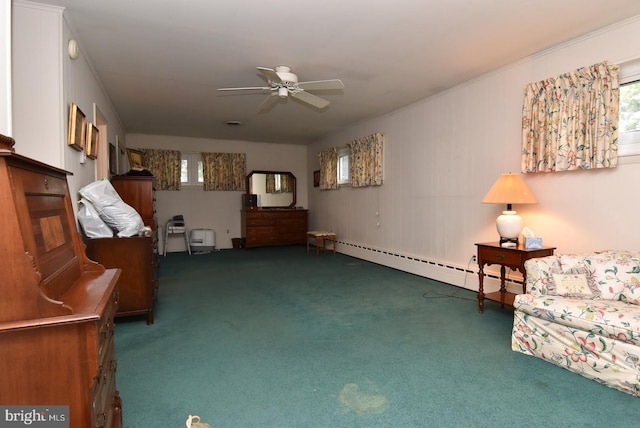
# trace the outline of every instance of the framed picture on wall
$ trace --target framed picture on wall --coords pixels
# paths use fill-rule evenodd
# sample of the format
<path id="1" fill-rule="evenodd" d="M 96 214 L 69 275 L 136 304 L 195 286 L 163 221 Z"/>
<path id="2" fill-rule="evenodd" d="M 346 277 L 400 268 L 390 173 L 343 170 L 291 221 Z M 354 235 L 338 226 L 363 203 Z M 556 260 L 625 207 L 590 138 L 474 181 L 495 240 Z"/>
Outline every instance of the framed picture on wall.
<path id="1" fill-rule="evenodd" d="M 137 170 L 139 171 L 144 169 L 144 153 L 138 150 L 126 148 L 130 169 Z"/>
<path id="2" fill-rule="evenodd" d="M 97 127 L 93 124 L 87 121 L 86 144 L 86 154 L 88 158 L 95 159 L 98 157 L 98 145 L 99 131 Z"/>
<path id="3" fill-rule="evenodd" d="M 320 183 L 320 170 L 317 170 L 313 172 L 313 186 L 315 187 L 319 187 Z"/>
<path id="4" fill-rule="evenodd" d="M 68 146 L 72 147 L 77 150 L 81 151 L 85 149 L 86 127 L 85 123 L 86 119 L 84 114 L 75 103 L 71 103 L 69 112 L 68 135 Z"/>
<path id="5" fill-rule="evenodd" d="M 117 174 L 117 152 L 115 144 L 109 143 L 109 171 L 112 176 Z"/>

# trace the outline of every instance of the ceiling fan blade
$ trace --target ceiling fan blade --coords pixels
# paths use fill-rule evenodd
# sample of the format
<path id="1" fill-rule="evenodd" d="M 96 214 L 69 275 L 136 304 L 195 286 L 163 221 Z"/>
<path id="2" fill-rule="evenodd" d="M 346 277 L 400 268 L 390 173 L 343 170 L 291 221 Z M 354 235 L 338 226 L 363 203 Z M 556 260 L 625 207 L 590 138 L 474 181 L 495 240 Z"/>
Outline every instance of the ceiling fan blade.
<path id="1" fill-rule="evenodd" d="M 272 88 L 268 87 L 237 87 L 233 88 L 219 88 L 216 90 L 221 91 L 234 91 L 253 90 L 264 90 L 262 91 L 268 90 L 272 90 Z"/>
<path id="2" fill-rule="evenodd" d="M 269 111 L 277 104 L 280 98 L 277 92 L 272 92 L 263 102 L 260 106 L 259 111 L 261 113 Z"/>
<path id="3" fill-rule="evenodd" d="M 333 79 L 331 80 L 311 81 L 298 83 L 298 87 L 306 91 L 311 90 L 329 90 L 344 89 L 344 85 L 342 81 L 338 79 Z"/>
<path id="4" fill-rule="evenodd" d="M 291 97 L 295 98 L 301 101 L 311 105 L 319 109 L 323 109 L 331 103 L 324 99 L 304 91 L 294 92 L 290 92 Z"/>
<path id="5" fill-rule="evenodd" d="M 276 83 L 281 83 L 282 81 L 280 77 L 278 75 L 275 70 L 263 67 L 257 67 L 257 68 L 268 81 Z"/>

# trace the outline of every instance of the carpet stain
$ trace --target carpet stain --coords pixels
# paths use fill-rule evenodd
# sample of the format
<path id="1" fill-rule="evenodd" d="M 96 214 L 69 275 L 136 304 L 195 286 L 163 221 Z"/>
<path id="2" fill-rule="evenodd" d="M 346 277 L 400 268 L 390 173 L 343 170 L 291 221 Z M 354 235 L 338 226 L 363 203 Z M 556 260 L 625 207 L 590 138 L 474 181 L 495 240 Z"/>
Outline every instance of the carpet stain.
<path id="1" fill-rule="evenodd" d="M 382 414 L 389 408 L 389 404 L 384 395 L 380 392 L 378 387 L 372 382 L 367 382 L 362 389 L 359 385 L 352 383 L 346 384 L 342 389 L 339 395 L 340 402 L 349 409 L 359 415 L 378 414 Z"/>

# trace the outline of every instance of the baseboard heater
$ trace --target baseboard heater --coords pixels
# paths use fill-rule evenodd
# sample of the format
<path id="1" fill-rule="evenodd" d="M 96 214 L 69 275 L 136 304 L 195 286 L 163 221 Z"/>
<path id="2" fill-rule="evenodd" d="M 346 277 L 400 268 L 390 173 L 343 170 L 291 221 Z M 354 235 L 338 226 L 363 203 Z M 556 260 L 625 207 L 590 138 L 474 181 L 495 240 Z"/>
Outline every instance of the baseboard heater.
<path id="1" fill-rule="evenodd" d="M 337 240 L 337 244 L 339 245 L 369 252 L 373 254 L 378 254 L 395 258 L 402 261 L 408 261 L 415 262 L 437 268 L 441 269 L 445 269 L 451 272 L 460 275 L 464 275 L 464 279 L 462 284 L 452 284 L 466 288 L 466 275 L 474 274 L 477 279 L 478 268 L 473 269 L 469 267 L 462 267 L 457 265 L 445 263 L 385 250 L 375 248 L 362 245 L 345 242 Z M 507 277 L 505 281 L 507 287 L 514 287 L 514 290 L 521 290 L 522 284 L 522 279 L 514 279 Z M 487 272 L 485 266 L 485 288 L 488 281 L 500 283 L 500 277 L 499 273 Z M 410 270 L 407 270 L 393 266 L 390 266 L 383 263 L 378 263 L 389 267 L 396 268 L 400 270 L 404 270 L 411 273 L 417 273 Z M 428 278 L 443 281 L 438 278 Z M 448 280 L 442 282 L 450 283 Z"/>

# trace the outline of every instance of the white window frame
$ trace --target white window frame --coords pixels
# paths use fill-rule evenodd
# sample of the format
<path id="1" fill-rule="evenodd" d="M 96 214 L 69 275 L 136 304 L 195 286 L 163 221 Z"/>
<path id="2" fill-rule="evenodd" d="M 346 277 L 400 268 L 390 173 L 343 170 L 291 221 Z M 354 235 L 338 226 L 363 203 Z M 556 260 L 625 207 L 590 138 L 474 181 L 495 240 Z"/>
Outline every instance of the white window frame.
<path id="1" fill-rule="evenodd" d="M 202 162 L 200 153 L 181 153 L 181 187 L 203 187 L 202 170 Z M 183 181 L 182 170 L 182 164 L 186 161 L 187 163 L 187 175 L 188 173 L 187 181 Z"/>
<path id="2" fill-rule="evenodd" d="M 337 179 L 338 185 L 350 185 L 350 172 L 349 157 L 350 151 L 349 146 L 338 149 L 337 175 Z"/>
<path id="3" fill-rule="evenodd" d="M 619 78 L 621 86 L 625 84 L 640 81 L 640 59 L 629 61 L 620 65 L 620 73 Z M 629 138 L 625 138 L 624 133 L 619 132 L 619 137 L 618 156 L 620 157 L 640 155 L 640 140 L 635 138 L 629 142 Z"/>

